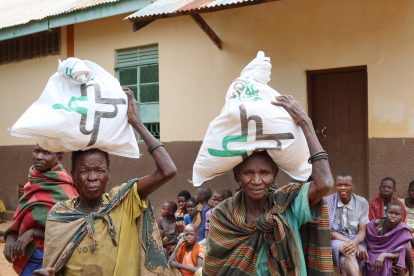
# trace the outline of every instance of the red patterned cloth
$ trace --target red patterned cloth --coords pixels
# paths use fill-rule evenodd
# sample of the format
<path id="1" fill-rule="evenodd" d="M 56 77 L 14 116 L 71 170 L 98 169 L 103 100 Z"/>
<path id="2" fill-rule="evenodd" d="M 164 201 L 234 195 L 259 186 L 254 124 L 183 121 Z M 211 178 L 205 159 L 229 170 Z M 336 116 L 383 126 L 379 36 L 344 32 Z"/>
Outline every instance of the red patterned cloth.
<path id="1" fill-rule="evenodd" d="M 372 200 L 369 204 L 369 220 L 371 221 L 378 218 L 382 218 L 385 217 L 384 210 L 384 201 L 382 198 L 380 192 L 377 197 Z M 401 221 L 405 223 L 407 218 L 406 210 L 403 204 L 396 198 L 392 198 L 391 201 L 396 201 L 400 203 L 402 207 L 402 217 Z"/>
<path id="2" fill-rule="evenodd" d="M 72 196 L 79 196 L 72 179 L 59 163 L 50 170 L 42 173 L 37 171 L 32 165 L 29 172 L 29 181 L 24 187 L 24 195 L 20 198 L 18 206 L 14 216 L 14 220 L 10 227 L 5 231 L 4 236 L 6 240 L 9 234 L 13 234 L 16 238 L 22 235 L 28 230 L 32 228 L 44 229 L 49 211 L 57 202 L 69 200 Z M 19 276 L 36 249 L 44 251 L 44 239 L 36 238 L 27 245 L 25 249 L 25 256 L 16 259 L 13 263 L 13 268 Z"/>

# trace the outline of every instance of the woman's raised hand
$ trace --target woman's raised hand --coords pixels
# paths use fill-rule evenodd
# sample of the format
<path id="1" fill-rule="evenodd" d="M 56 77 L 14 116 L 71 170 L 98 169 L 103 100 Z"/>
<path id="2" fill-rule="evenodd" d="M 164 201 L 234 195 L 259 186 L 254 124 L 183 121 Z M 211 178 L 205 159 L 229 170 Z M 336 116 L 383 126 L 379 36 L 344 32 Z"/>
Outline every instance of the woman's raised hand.
<path id="1" fill-rule="evenodd" d="M 297 124 L 309 118 L 305 111 L 302 108 L 298 102 L 290 95 L 280 95 L 282 96 L 275 97 L 277 101 L 273 101 L 271 102 L 273 105 L 282 107 L 287 111 L 294 121 Z"/>
<path id="2" fill-rule="evenodd" d="M 129 88 L 123 87 L 122 88 L 122 89 L 127 96 L 128 98 L 128 121 L 131 125 L 134 120 L 140 120 L 139 113 L 139 104 L 136 100 L 134 96 L 134 94 Z"/>

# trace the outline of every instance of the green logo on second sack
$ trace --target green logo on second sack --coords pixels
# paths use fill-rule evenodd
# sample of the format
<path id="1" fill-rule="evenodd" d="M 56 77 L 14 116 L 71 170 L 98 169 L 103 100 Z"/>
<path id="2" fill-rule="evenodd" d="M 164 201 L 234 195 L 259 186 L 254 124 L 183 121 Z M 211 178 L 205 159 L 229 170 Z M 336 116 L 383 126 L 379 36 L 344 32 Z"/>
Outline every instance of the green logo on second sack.
<path id="1" fill-rule="evenodd" d="M 239 100 L 243 102 L 244 99 L 249 99 L 255 101 L 262 100 L 262 99 L 259 95 L 259 91 L 254 84 L 250 82 L 249 78 L 247 78 L 245 85 L 239 96 Z"/>

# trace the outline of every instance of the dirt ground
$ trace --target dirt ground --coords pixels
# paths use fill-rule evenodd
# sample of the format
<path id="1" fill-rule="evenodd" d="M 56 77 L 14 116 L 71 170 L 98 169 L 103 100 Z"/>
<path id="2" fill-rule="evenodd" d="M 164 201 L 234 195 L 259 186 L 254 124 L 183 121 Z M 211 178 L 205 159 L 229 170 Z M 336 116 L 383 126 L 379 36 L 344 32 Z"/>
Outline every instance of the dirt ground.
<path id="1" fill-rule="evenodd" d="M 0 243 L 0 276 L 17 276 L 17 275 L 13 269 L 11 264 L 8 263 L 3 254 L 4 247 L 4 243 Z"/>
<path id="2" fill-rule="evenodd" d="M 4 248 L 5 243 L 0 243 L 0 276 L 17 276 L 17 275 L 13 269 L 11 264 L 8 263 L 3 254 Z M 10 226 L 11 222 L 0 223 L 0 231 L 4 231 Z"/>

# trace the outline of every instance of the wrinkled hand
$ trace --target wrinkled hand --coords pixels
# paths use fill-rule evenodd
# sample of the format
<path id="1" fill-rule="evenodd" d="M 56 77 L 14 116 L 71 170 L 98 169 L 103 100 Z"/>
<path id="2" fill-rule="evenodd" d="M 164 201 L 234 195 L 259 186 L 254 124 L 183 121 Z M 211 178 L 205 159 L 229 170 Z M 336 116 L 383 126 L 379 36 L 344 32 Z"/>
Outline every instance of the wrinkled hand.
<path id="1" fill-rule="evenodd" d="M 35 270 L 33 273 L 34 276 L 54 276 L 55 274 L 55 269 L 48 267 L 49 268 L 39 270 Z"/>
<path id="2" fill-rule="evenodd" d="M 343 247 L 343 249 L 346 254 L 350 254 L 353 255 L 355 254 L 357 250 L 357 246 L 358 246 L 354 240 L 350 240 L 348 241 L 342 245 Z"/>
<path id="3" fill-rule="evenodd" d="M 20 258 L 24 256 L 25 249 L 28 243 L 34 239 L 33 235 L 33 231 L 32 229 L 28 229 L 24 234 L 20 236 L 14 244 L 13 246 L 13 250 L 12 250 L 16 255 L 16 256 Z"/>
<path id="4" fill-rule="evenodd" d="M 180 263 L 179 263 L 176 261 L 170 260 L 169 263 L 170 268 L 179 268 Z"/>
<path id="5" fill-rule="evenodd" d="M 385 257 L 385 254 L 383 253 L 381 253 L 376 259 L 374 263 L 374 269 L 378 270 L 382 268 Z"/>
<path id="6" fill-rule="evenodd" d="M 14 243 L 15 243 L 17 239 L 14 235 L 10 233 L 7 237 L 4 250 L 3 253 L 6 259 L 9 263 L 13 263 L 17 256 L 13 250 Z"/>
<path id="7" fill-rule="evenodd" d="M 363 260 L 365 259 L 367 263 L 368 261 L 369 263 L 369 257 L 366 249 L 360 244 L 358 244 L 357 249 L 359 252 L 358 259 L 362 261 Z"/>
<path id="8" fill-rule="evenodd" d="M 128 121 L 131 125 L 133 121 L 137 119 L 140 120 L 139 113 L 139 104 L 136 100 L 134 96 L 134 94 L 129 88 L 123 87 L 122 88 L 122 89 L 127 96 L 128 98 Z"/>
<path id="9" fill-rule="evenodd" d="M 273 105 L 283 107 L 289 114 L 297 125 L 301 122 L 309 118 L 305 111 L 302 108 L 298 102 L 290 95 L 284 95 L 276 97 L 275 97 L 277 101 L 273 101 L 271 102 Z"/>

